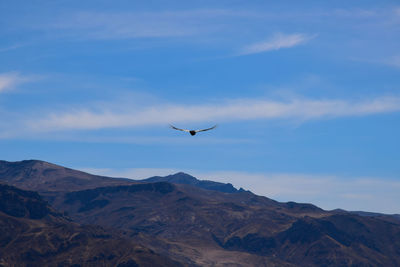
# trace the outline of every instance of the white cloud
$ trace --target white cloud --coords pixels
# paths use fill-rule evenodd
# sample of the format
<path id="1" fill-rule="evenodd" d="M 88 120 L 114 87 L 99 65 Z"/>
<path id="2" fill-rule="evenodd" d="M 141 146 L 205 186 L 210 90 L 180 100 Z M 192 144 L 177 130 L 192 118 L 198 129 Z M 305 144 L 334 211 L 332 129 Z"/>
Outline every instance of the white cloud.
<path id="1" fill-rule="evenodd" d="M 285 101 L 262 100 L 256 99 L 241 99 L 230 101 L 225 101 L 219 104 L 197 105 L 161 104 L 146 106 L 127 105 L 128 107 L 106 108 L 89 109 L 85 108 L 50 114 L 42 119 L 35 120 L 35 123 L 27 122 L 30 129 L 38 131 L 52 131 L 73 129 L 84 130 L 108 128 L 137 127 L 160 125 L 166 125 L 170 123 L 181 123 L 216 122 L 252 120 L 261 119 L 289 119 L 301 121 L 313 119 L 321 119 L 354 116 L 359 116 L 400 111 L 400 97 L 379 97 L 373 99 L 352 101 L 335 99 L 319 100 L 300 98 L 296 98 Z"/>
<path id="2" fill-rule="evenodd" d="M 8 73 L 4 73 L 0 74 L 0 92 L 7 90 L 13 89 L 16 85 L 20 84 L 27 81 L 27 79 L 26 78 L 21 76 L 19 73 L 15 72 L 6 72 Z"/>
<path id="3" fill-rule="evenodd" d="M 305 43 L 315 37 L 309 35 L 297 33 L 298 34 L 286 34 L 278 33 L 268 40 L 243 47 L 239 53 L 239 55 L 246 55 L 260 53 L 274 50 L 278 50 L 284 48 L 288 48 L 296 46 Z"/>
<path id="4" fill-rule="evenodd" d="M 334 9 L 331 14 L 325 14 L 325 17 L 332 14 L 343 19 L 344 18 L 357 18 L 355 19 L 366 18 L 368 19 L 379 16 L 380 12 L 382 12 L 381 10 L 377 9 L 365 9 L 355 8 L 352 8 L 348 9 Z"/>
<path id="5" fill-rule="evenodd" d="M 0 47 L 0 52 L 5 52 L 10 50 L 14 50 L 24 46 L 27 44 L 16 44 L 14 45 L 13 45 L 5 47 Z"/>
<path id="6" fill-rule="evenodd" d="M 400 68 L 400 55 L 398 54 L 393 54 L 395 55 L 387 56 L 378 56 L 368 55 L 368 57 L 350 57 L 350 59 L 355 61 L 368 63 L 371 64 L 375 64 L 384 65 L 396 68 Z"/>
<path id="7" fill-rule="evenodd" d="M 332 175 L 301 174 L 285 173 L 257 173 L 230 171 L 219 171 L 209 172 L 194 170 L 184 170 L 187 173 L 193 175 L 199 179 L 204 180 L 209 180 L 226 183 L 231 183 L 237 188 L 241 187 L 254 193 L 260 195 L 284 202 L 292 201 L 304 203 L 311 203 L 325 209 L 329 210 L 339 208 L 350 210 L 358 210 L 387 213 L 400 213 L 400 208 L 397 206 L 400 201 L 400 196 L 398 193 L 400 189 L 400 181 L 373 177 L 344 177 Z M 151 168 L 109 169 L 83 168 L 84 171 L 95 174 L 113 177 L 122 177 L 134 179 L 144 179 L 153 176 L 164 176 L 176 173 L 183 170 L 175 169 Z"/>
<path id="8" fill-rule="evenodd" d="M 400 55 L 395 55 L 397 56 L 394 56 L 386 62 L 389 65 L 396 67 L 400 67 Z"/>
<path id="9" fill-rule="evenodd" d="M 207 32 L 207 33 L 216 31 L 219 27 L 222 18 L 231 17 L 246 17 L 252 15 L 247 12 L 241 11 L 235 11 L 220 9 L 201 9 L 199 10 L 167 11 L 153 12 L 83 12 L 72 15 L 64 16 L 57 22 L 53 22 L 51 27 L 61 30 L 68 31 L 72 35 L 79 35 L 87 38 L 102 39 L 120 39 L 143 38 L 162 38 L 171 37 L 192 36 L 196 34 Z"/>
<path id="10" fill-rule="evenodd" d="M 5 73 L 0 73 L 0 92 L 5 91 L 11 90 L 15 89 L 18 85 L 20 85 L 24 83 L 35 81 L 42 78 L 40 76 L 32 75 L 22 75 L 18 72 L 7 72 Z"/>
<path id="11" fill-rule="evenodd" d="M 394 11 L 397 16 L 400 16 L 400 7 L 399 7 L 394 10 Z"/>

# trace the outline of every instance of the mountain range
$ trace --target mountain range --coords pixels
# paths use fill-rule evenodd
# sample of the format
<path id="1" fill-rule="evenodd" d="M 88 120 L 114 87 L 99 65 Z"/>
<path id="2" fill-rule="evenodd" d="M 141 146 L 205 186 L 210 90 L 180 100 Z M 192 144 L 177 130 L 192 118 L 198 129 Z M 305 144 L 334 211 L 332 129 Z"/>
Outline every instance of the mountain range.
<path id="1" fill-rule="evenodd" d="M 349 212 L 342 210 L 326 211 L 313 205 L 293 202 L 282 203 L 227 184 L 201 180 L 184 173 L 138 180 L 97 176 L 41 161 L 30 160 L 18 162 L 0 161 L 0 221 L 3 230 L 0 237 L 0 266 L 73 266 L 93 266 L 99 264 L 103 266 L 213 266 L 400 266 L 400 221 L 398 215 L 389 215 L 361 212 Z"/>

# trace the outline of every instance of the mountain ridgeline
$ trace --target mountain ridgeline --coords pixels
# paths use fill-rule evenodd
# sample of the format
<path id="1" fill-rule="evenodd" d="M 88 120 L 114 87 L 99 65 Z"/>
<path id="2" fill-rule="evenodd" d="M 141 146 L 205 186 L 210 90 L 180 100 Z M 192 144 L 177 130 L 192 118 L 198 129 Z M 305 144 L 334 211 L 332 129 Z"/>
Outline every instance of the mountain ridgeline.
<path id="1" fill-rule="evenodd" d="M 199 180 L 192 176 L 182 172 L 180 172 L 175 174 L 166 176 L 164 177 L 156 176 L 141 180 L 143 182 L 153 183 L 156 182 L 165 182 L 177 184 L 185 184 L 209 190 L 212 190 L 227 193 L 234 193 L 244 191 L 241 187 L 238 191 L 230 182 L 226 184 L 212 181 L 204 180 Z"/>
<path id="2" fill-rule="evenodd" d="M 3 230 L 0 235 L 0 266 L 44 266 L 96 266 L 195 266 L 400 266 L 400 221 L 397 216 L 358 212 L 354 213 L 342 210 L 326 211 L 313 205 L 292 202 L 282 203 L 241 189 L 237 190 L 230 184 L 199 180 L 185 173 L 139 180 L 120 179 L 93 175 L 40 161 L 31 160 L 19 162 L 0 161 L 0 221 Z"/>

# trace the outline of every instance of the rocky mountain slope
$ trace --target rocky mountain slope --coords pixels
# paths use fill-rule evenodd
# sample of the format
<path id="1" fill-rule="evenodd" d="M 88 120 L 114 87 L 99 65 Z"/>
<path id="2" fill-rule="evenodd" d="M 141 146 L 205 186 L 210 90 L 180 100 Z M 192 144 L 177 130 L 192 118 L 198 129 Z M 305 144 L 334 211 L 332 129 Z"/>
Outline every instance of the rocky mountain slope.
<path id="1" fill-rule="evenodd" d="M 22 190 L 8 185 L 0 184 L 0 266 L 121 266 L 179 266 L 180 264 L 156 253 L 149 249 L 137 243 L 132 239 L 128 240 L 118 236 L 118 234 L 98 226 L 81 226 L 71 221 L 53 209 L 35 192 Z"/>
<path id="2" fill-rule="evenodd" d="M 282 203 L 242 190 L 225 190 L 232 185 L 208 181 L 204 183 L 189 175 L 180 173 L 165 177 L 155 177 L 141 182 L 94 176 L 77 172 L 77 179 L 87 179 L 85 184 L 63 188 L 61 181 L 65 181 L 64 173 L 68 173 L 68 177 L 73 177 L 75 171 L 51 165 L 51 169 L 57 169 L 57 176 L 45 175 L 46 167 L 40 162 L 30 163 L 33 170 L 40 169 L 40 171 L 27 171 L 26 162 L 20 162 L 24 175 L 23 180 L 20 174 L 6 178 L 0 175 L 1 180 L 24 187 L 33 185 L 40 190 L 42 196 L 48 200 L 55 209 L 66 214 L 76 223 L 87 225 L 97 225 L 120 232 L 130 242 L 136 242 L 160 255 L 182 263 L 187 266 L 400 266 L 400 221 L 380 216 L 362 216 L 341 210 L 335 211 L 325 211 L 310 204 L 301 204 L 292 202 Z M 6 167 L 0 168 L 3 173 L 18 173 L 18 163 L 13 163 L 12 170 Z M 42 183 L 41 177 L 46 177 L 46 182 Z M 68 183 L 73 183 L 74 179 L 67 179 Z M 57 187 L 57 191 L 53 190 L 53 184 Z M 96 187 L 97 180 L 102 182 Z"/>
<path id="3" fill-rule="evenodd" d="M 105 187 L 67 193 L 62 202 L 54 203 L 57 208 L 68 212 L 73 219 L 81 223 L 96 224 L 125 230 L 131 236 L 142 234 L 155 237 L 165 242 L 151 247 L 157 251 L 166 250 L 167 254 L 187 263 L 189 262 L 200 265 L 219 265 L 219 258 L 214 256 L 229 252 L 237 258 L 231 262 L 225 260 L 225 264 L 239 264 L 245 266 L 251 262 L 253 266 L 276 264 L 303 264 L 299 266 L 346 266 L 350 264 L 361 266 L 371 264 L 377 266 L 398 266 L 400 262 L 400 224 L 392 223 L 372 217 L 363 217 L 348 213 L 338 214 L 327 212 L 310 205 L 280 203 L 248 193 L 229 194 L 206 190 L 189 188 L 184 185 L 174 185 L 162 182 L 137 185 Z M 241 256 L 247 260 L 240 262 Z"/>

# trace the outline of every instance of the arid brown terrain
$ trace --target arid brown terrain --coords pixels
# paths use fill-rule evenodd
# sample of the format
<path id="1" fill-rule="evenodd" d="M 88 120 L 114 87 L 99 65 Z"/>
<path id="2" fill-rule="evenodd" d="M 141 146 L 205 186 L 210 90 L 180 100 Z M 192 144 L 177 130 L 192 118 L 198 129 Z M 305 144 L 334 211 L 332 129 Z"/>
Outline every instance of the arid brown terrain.
<path id="1" fill-rule="evenodd" d="M 53 209 L 35 192 L 22 190 L 12 186 L 0 184 L 0 225 L 1 229 L 0 240 L 0 266 L 120 266 L 179 266 L 179 263 L 157 254 L 153 251 L 128 239 L 121 237 L 112 231 L 107 231 L 101 227 L 93 225 L 80 225 L 71 221 L 67 218 Z"/>
<path id="2" fill-rule="evenodd" d="M 165 177 L 154 177 L 139 181 L 96 176 L 40 161 L 5 162 L 0 160 L 0 181 L 23 189 L 2 185 L 1 214 L 2 231 L 0 256 L 3 266 L 12 266 L 16 263 L 31 264 L 45 263 L 56 266 L 72 264 L 114 266 L 118 264 L 137 264 L 124 266 L 166 266 L 180 263 L 186 266 L 400 266 L 400 221 L 397 216 L 366 213 L 354 213 L 341 210 L 325 211 L 311 204 L 283 203 L 259 196 L 243 189 L 237 190 L 232 185 L 208 181 L 201 181 L 187 174 L 179 173 Z M 29 209 L 32 205 L 36 207 L 33 218 Z M 28 192 L 23 190 L 34 190 L 40 193 Z M 51 207 L 41 199 L 48 200 Z"/>

